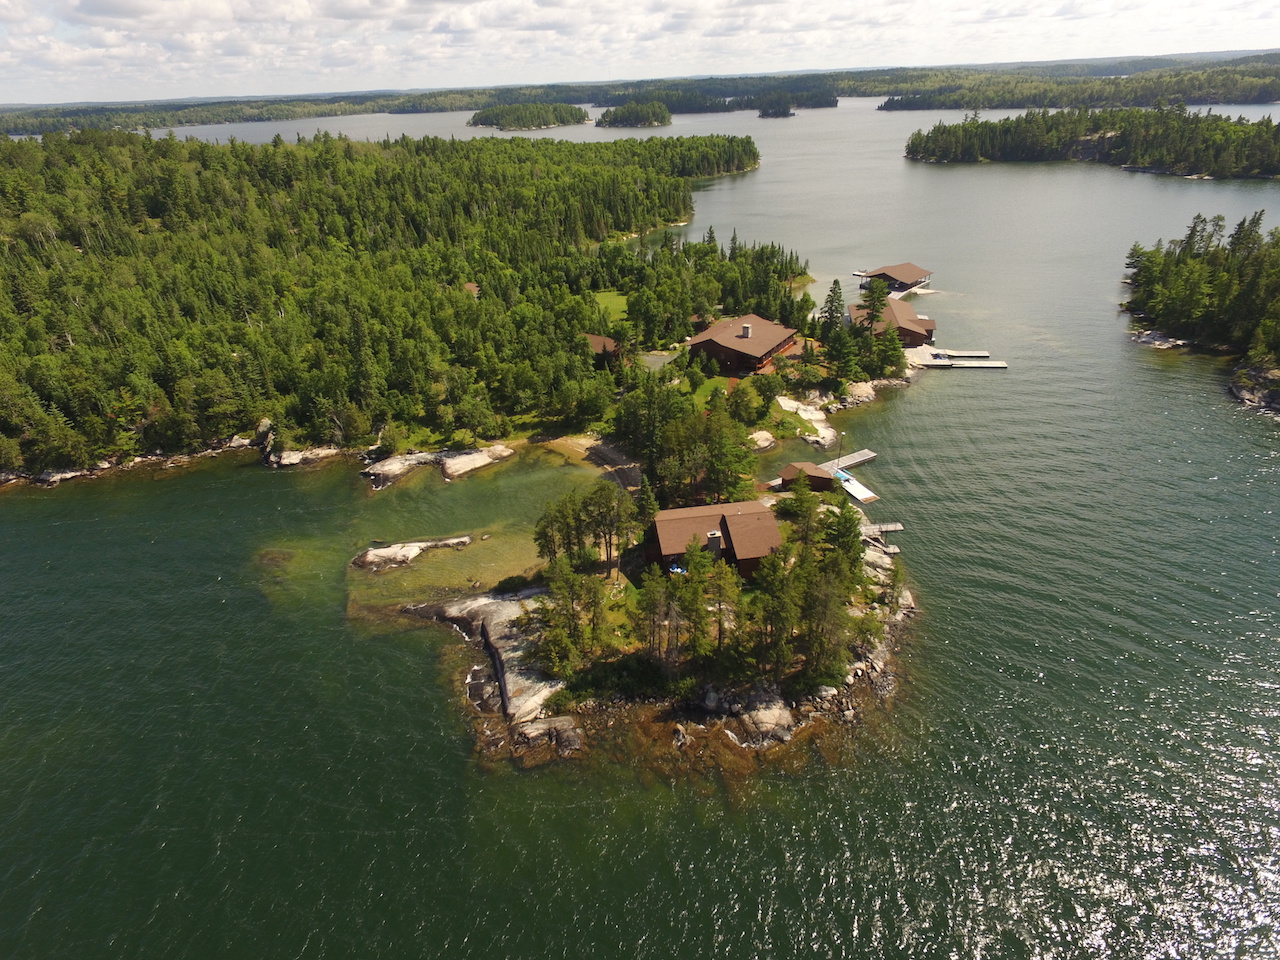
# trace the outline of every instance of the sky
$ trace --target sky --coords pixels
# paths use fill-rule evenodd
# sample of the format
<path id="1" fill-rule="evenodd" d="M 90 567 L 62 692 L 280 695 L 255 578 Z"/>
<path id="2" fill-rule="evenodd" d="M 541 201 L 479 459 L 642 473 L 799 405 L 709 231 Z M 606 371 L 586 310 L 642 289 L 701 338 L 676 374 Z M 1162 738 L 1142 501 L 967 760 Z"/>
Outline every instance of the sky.
<path id="1" fill-rule="evenodd" d="M 1260 0 L 878 0 L 0 0 L 0 103 L 54 103 L 414 89 L 921 65 L 965 64 L 1280 48 L 1280 5 Z"/>

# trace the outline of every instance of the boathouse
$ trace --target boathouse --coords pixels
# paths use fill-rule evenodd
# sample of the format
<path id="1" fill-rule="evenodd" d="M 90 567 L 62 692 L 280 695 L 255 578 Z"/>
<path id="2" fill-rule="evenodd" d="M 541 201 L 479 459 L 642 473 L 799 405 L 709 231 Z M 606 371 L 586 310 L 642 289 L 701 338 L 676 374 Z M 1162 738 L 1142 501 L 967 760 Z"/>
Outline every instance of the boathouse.
<path id="1" fill-rule="evenodd" d="M 873 268 L 865 272 L 860 287 L 867 288 L 870 280 L 879 279 L 887 284 L 891 293 L 900 294 L 927 286 L 931 279 L 931 272 L 909 262 Z"/>
<path id="2" fill-rule="evenodd" d="M 832 473 L 812 462 L 805 461 L 789 463 L 780 470 L 781 489 L 788 490 L 798 476 L 803 475 L 807 477 L 810 489 L 814 491 L 827 491 L 833 488 L 835 478 Z"/>
<path id="3" fill-rule="evenodd" d="M 763 558 L 782 546 L 781 535 L 776 518 L 768 506 L 758 500 L 664 510 L 656 514 L 646 537 L 646 559 L 659 564 L 667 570 L 680 561 L 690 543 L 695 539 L 717 559 L 722 558 L 735 567 L 745 579 L 751 579 Z"/>
<path id="4" fill-rule="evenodd" d="M 918 315 L 912 304 L 896 299 L 886 299 L 881 317 L 874 325 L 873 331 L 877 336 L 883 333 L 891 325 L 895 328 L 904 347 L 913 347 L 926 345 L 933 341 L 936 325 L 929 317 Z M 847 313 L 848 322 L 855 326 L 866 326 L 866 310 L 861 304 L 850 304 Z"/>
<path id="5" fill-rule="evenodd" d="M 797 351 L 796 336 L 797 331 L 753 314 L 724 319 L 689 340 L 690 355 L 707 354 L 717 361 L 723 374 L 732 375 L 771 372 L 773 357 Z"/>

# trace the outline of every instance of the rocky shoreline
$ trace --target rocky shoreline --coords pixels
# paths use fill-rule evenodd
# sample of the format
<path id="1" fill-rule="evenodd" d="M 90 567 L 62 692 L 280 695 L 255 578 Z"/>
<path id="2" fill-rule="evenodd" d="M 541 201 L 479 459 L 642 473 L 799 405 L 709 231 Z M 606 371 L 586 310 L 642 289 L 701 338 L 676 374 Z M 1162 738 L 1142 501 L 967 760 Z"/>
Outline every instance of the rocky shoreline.
<path id="1" fill-rule="evenodd" d="M 1280 415 L 1280 370 L 1240 363 L 1234 369 L 1226 391 L 1241 404 L 1272 416 Z M 1202 344 L 1195 341 L 1175 338 L 1153 329 L 1138 329 L 1131 332 L 1133 342 L 1161 350 L 1178 349 L 1203 350 L 1215 353 L 1230 353 L 1224 348 Z"/>
<path id="2" fill-rule="evenodd" d="M 523 618 L 536 608 L 541 590 L 528 590 L 512 595 L 486 593 L 442 603 L 412 604 L 401 608 L 404 614 L 453 625 L 479 655 L 462 682 L 480 754 L 490 760 L 513 759 L 526 766 L 590 754 L 593 749 L 623 737 L 664 754 L 672 750 L 716 766 L 735 765 L 734 754 L 767 752 L 784 746 L 822 724 L 836 729 L 860 722 L 867 710 L 890 700 L 900 685 L 896 653 L 906 621 L 918 611 L 908 589 L 898 588 L 894 603 L 874 604 L 857 612 L 874 614 L 884 625 L 884 638 L 862 658 L 849 664 L 842 687 L 820 687 L 812 697 L 787 701 L 775 686 L 764 684 L 745 689 L 705 687 L 696 701 L 629 701 L 620 697 L 578 704 L 570 713 L 558 714 L 547 709 L 548 700 L 565 685 L 540 671 L 532 639 L 523 628 Z M 877 535 L 866 538 L 866 571 L 872 583 L 886 592 L 895 591 L 893 550 Z"/>
<path id="3" fill-rule="evenodd" d="M 123 471 L 149 467 L 173 469 L 199 460 L 259 448 L 263 465 L 273 468 L 287 468 L 307 465 L 342 456 L 368 458 L 372 450 L 360 451 L 328 446 L 272 452 L 273 435 L 269 420 L 259 425 L 256 437 L 235 436 L 196 453 L 167 455 L 159 453 L 139 456 L 123 462 L 105 461 L 83 469 L 49 470 L 36 474 L 14 471 L 0 471 L 0 487 L 17 483 L 53 487 L 68 480 L 100 477 Z M 447 482 L 475 470 L 513 456 L 516 450 L 501 443 L 478 449 L 455 451 L 413 452 L 373 461 L 359 472 L 371 480 L 376 491 L 382 489 L 420 466 L 437 464 Z"/>
<path id="4" fill-rule="evenodd" d="M 831 426 L 827 413 L 859 406 L 876 399 L 880 390 L 910 385 L 910 376 L 902 378 L 850 383 L 846 394 L 843 398 L 818 391 L 811 392 L 803 401 L 781 396 L 775 400 L 784 411 L 794 414 L 812 426 L 816 434 L 801 436 L 804 440 L 822 449 L 829 449 L 837 445 L 840 434 Z M 757 451 L 768 449 L 771 445 L 756 437 L 765 431 L 758 431 L 750 437 L 756 445 Z"/>

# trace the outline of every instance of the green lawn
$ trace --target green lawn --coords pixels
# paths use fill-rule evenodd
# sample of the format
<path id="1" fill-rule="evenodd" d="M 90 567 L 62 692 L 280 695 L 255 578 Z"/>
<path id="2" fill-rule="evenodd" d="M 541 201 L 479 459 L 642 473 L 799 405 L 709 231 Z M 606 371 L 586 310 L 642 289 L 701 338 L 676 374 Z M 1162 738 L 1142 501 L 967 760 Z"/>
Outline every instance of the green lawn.
<path id="1" fill-rule="evenodd" d="M 606 309 L 612 319 L 617 320 L 625 318 L 627 314 L 627 297 L 619 291 L 610 289 L 596 292 L 595 296 L 600 305 Z"/>

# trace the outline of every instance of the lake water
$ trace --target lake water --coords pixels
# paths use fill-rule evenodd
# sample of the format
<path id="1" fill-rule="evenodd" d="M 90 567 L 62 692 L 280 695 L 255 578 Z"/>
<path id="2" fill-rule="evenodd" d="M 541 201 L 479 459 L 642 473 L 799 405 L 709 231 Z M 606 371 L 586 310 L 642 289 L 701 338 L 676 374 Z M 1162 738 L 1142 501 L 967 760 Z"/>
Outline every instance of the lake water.
<path id="1" fill-rule="evenodd" d="M 768 122 L 747 114 L 683 117 L 659 134 L 750 133 L 764 155 L 760 170 L 700 186 L 691 234 L 780 242 L 810 259 L 816 300 L 853 269 L 910 259 L 933 270 L 936 293 L 920 301 L 946 347 L 990 349 L 1008 371 L 932 371 L 910 388 L 838 419 L 849 449 L 868 446 L 881 454 L 859 477 L 881 495 L 872 518 L 905 522 L 899 541 L 924 612 L 903 655 L 910 677 L 892 711 L 868 719 L 836 769 L 820 764 L 746 783 L 660 782 L 625 764 L 571 765 L 528 773 L 479 766 L 441 664 L 449 641 L 439 631 L 395 628 L 361 616 L 345 562 L 369 541 L 488 529 L 512 544 L 526 520 L 500 521 L 495 504 L 526 515 L 540 490 L 583 481 L 579 468 L 539 456 L 449 485 L 427 477 L 372 497 L 347 464 L 275 473 L 233 460 L 0 495 L 0 957 L 89 957 L 1260 957 L 1280 954 L 1280 668 L 1280 427 L 1227 399 L 1222 362 L 1134 346 L 1116 309 L 1127 247 L 1181 234 L 1195 212 L 1237 220 L 1280 199 L 1276 184 L 1184 181 L 1080 165 L 929 167 L 900 159 L 907 134 L 950 114 L 876 113 L 872 101 L 844 100 L 839 108 Z M 463 114 L 337 119 L 351 137 L 469 135 Z M 316 123 L 205 128 L 208 136 L 264 140 L 320 126 Z M 565 135 L 585 140 L 619 133 L 580 126 Z"/>

